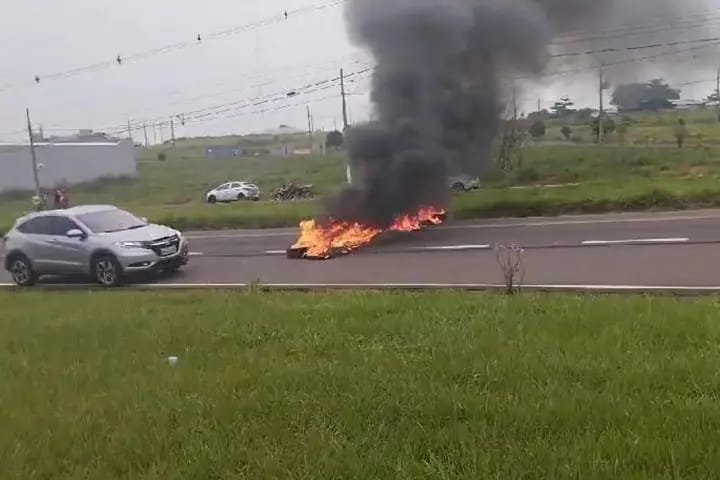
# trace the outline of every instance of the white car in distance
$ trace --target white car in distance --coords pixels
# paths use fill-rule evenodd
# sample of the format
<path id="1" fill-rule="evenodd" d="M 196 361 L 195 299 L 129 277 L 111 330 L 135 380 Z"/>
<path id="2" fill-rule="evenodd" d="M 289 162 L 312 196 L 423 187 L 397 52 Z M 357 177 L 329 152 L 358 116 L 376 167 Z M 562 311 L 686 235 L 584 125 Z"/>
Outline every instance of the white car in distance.
<path id="1" fill-rule="evenodd" d="M 214 204 L 220 202 L 230 202 L 246 200 L 258 201 L 260 197 L 260 190 L 258 186 L 249 182 L 237 181 L 233 181 L 220 185 L 206 193 L 206 199 L 207 203 Z"/>

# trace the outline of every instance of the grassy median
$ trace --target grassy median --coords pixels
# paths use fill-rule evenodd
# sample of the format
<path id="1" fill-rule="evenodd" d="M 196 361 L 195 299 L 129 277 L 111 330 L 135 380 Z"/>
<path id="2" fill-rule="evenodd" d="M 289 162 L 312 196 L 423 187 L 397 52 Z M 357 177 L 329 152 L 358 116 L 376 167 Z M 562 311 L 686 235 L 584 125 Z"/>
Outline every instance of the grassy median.
<path id="1" fill-rule="evenodd" d="M 720 469 L 720 379 L 720 331 L 718 299 L 686 300 L 633 297 L 524 296 L 512 298 L 489 295 L 370 293 L 344 294 L 195 293 L 163 294 L 119 293 L 0 293 L 0 464 L 7 479 L 330 478 L 470 478 L 713 478 Z M 167 356 L 179 356 L 178 366 L 170 367 Z"/>
<path id="2" fill-rule="evenodd" d="M 642 210 L 650 208 L 675 209 L 720 206 L 720 149 L 699 146 L 682 150 L 663 147 L 567 146 L 533 146 L 525 149 L 523 167 L 510 172 L 491 172 L 484 178 L 482 191 L 459 195 L 450 210 L 454 218 L 474 218 L 508 216 L 546 216 L 562 214 Z M 139 179 L 110 180 L 71 189 L 70 197 L 73 203 L 111 203 L 126 208 L 155 222 L 186 229 L 260 228 L 294 226 L 321 211 L 317 202 L 277 203 L 269 200 L 255 203 L 242 202 L 229 205 L 208 205 L 203 203 L 204 192 L 225 181 L 236 179 L 256 181 L 268 199 L 280 184 L 292 182 L 313 184 L 319 196 L 327 195 L 340 187 L 344 180 L 344 158 L 341 153 L 295 158 L 249 158 L 218 160 L 208 160 L 202 156 L 202 150 L 195 146 L 167 149 L 165 162 L 157 160 L 157 150 L 146 151 L 139 160 Z M 29 193 L 0 196 L 0 232 L 7 230 L 15 218 L 29 209 Z"/>

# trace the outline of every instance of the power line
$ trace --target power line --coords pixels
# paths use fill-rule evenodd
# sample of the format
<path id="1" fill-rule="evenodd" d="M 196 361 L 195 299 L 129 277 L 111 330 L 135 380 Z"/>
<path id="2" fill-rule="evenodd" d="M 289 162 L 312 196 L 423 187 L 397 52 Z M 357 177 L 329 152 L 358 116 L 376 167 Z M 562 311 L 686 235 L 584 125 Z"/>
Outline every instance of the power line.
<path id="1" fill-rule="evenodd" d="M 118 55 L 116 59 L 98 62 L 64 71 L 40 75 L 36 75 L 34 79 L 36 84 L 48 79 L 55 79 L 82 74 L 116 66 L 116 64 L 124 64 L 128 62 L 141 60 L 196 46 L 203 42 L 215 40 L 277 23 L 282 21 L 329 8 L 340 6 L 349 0 L 330 0 L 323 3 L 286 11 L 282 14 L 274 15 L 261 20 L 254 21 L 224 30 L 203 35 L 199 35 L 191 40 L 182 41 L 173 43 L 124 56 Z M 577 41 L 582 40 L 578 32 L 561 34 L 560 39 L 564 38 L 568 41 Z M 617 38 L 617 32 L 630 29 L 632 27 L 623 27 L 596 33 L 614 34 L 613 38 Z M 6 90 L 20 86 L 20 84 L 7 84 L 0 86 L 0 92 Z M 704 16 L 707 21 L 707 12 L 683 17 L 678 19 Z M 638 29 L 654 27 L 633 27 L 630 33 L 634 35 L 640 33 Z M 666 24 L 661 25 L 665 30 L 675 28 Z"/>
<path id="2" fill-rule="evenodd" d="M 706 38 L 647 45 L 632 45 L 623 47 L 584 51 L 572 52 L 550 55 L 546 58 L 555 58 L 587 56 L 608 53 L 633 52 L 648 49 L 664 48 L 685 45 L 703 44 L 691 48 L 675 51 L 605 63 L 604 65 L 608 67 L 650 60 L 665 56 L 674 55 L 704 48 L 720 45 L 720 36 L 711 38 Z M 183 112 L 186 115 L 192 116 L 220 110 L 214 113 L 223 113 L 235 106 L 242 108 L 250 106 L 257 106 L 282 99 L 286 96 L 295 96 L 300 94 L 313 93 L 314 89 L 326 87 L 331 88 L 343 79 L 339 76 L 335 76 L 307 84 L 293 89 L 287 89 L 265 96 L 258 96 L 209 106 Z M 564 75 L 597 68 L 597 66 L 585 66 L 579 68 L 524 77 L 517 77 L 516 79 Z M 344 75 L 346 79 L 374 71 L 378 67 L 370 67 Z"/>
<path id="3" fill-rule="evenodd" d="M 132 61 L 138 61 L 196 46 L 204 42 L 216 40 L 263 27 L 322 10 L 344 4 L 347 0 L 331 0 L 322 3 L 285 11 L 283 14 L 275 15 L 228 29 L 199 36 L 190 40 L 177 42 L 124 56 L 118 54 L 116 59 L 98 62 L 60 72 L 44 74 L 36 74 L 33 79 L 33 83 L 37 84 L 49 79 L 58 79 L 96 71 L 109 68 Z M 0 86 L 0 92 L 16 88 L 26 83 L 21 84 L 8 84 Z"/>
<path id="4" fill-rule="evenodd" d="M 591 40 L 598 37 L 603 38 L 610 36 L 614 38 L 625 33 L 633 32 L 643 32 L 644 30 L 661 28 L 664 30 L 674 30 L 683 29 L 687 26 L 693 27 L 700 26 L 717 17 L 720 9 L 706 10 L 700 12 L 678 16 L 670 18 L 666 16 L 643 16 L 646 18 L 656 18 L 658 22 L 640 25 L 621 26 L 605 30 L 582 30 L 568 31 L 557 34 L 553 37 L 557 41 L 566 41 L 570 42 L 587 40 Z"/>
<path id="5" fill-rule="evenodd" d="M 252 97 L 210 106 L 183 112 L 187 120 L 198 118 L 203 118 L 211 116 L 252 107 L 256 107 L 279 101 L 330 89 L 333 88 L 339 88 L 340 76 L 325 79 L 309 83 L 299 87 L 277 91 L 269 95 Z M 355 80 L 353 77 L 365 75 L 374 70 L 375 66 L 346 74 L 344 79 L 352 79 L 347 82 L 353 84 Z M 111 127 L 107 130 L 116 130 L 118 127 Z"/>
<path id="6" fill-rule="evenodd" d="M 613 47 L 595 50 L 572 52 L 567 52 L 549 55 L 546 58 L 557 58 L 588 55 L 594 55 L 604 53 L 616 53 L 624 51 L 634 51 L 666 47 L 673 47 L 685 45 L 707 43 L 715 42 L 716 45 L 720 40 L 720 36 L 715 37 L 663 43 L 659 43 L 620 47 Z"/>
<path id="7" fill-rule="evenodd" d="M 324 72 L 328 73 L 336 71 L 338 64 L 352 64 L 358 66 L 366 65 L 366 62 L 356 59 L 357 55 L 353 54 L 322 61 L 301 63 L 277 68 L 272 71 L 250 75 L 244 75 L 238 78 L 216 85 L 221 86 L 240 82 L 244 79 L 255 79 L 257 83 L 229 89 L 221 89 L 199 94 L 197 92 L 198 87 L 187 87 L 196 92 L 192 96 L 178 97 L 176 90 L 174 100 L 150 106 L 143 105 L 142 109 L 131 110 L 126 108 L 116 114 L 119 116 L 129 116 L 133 118 L 149 118 L 154 115 L 159 118 L 167 116 L 167 111 L 189 111 L 189 107 L 182 107 L 181 105 L 200 100 L 216 97 L 227 96 L 234 92 L 245 92 L 256 89 L 261 89 L 258 93 L 262 95 L 262 89 L 282 82 L 299 81 L 307 81 L 310 76 Z M 59 102 L 45 107 L 53 109 L 66 108 L 83 108 L 84 103 L 71 102 Z M 318 67 L 328 66 L 322 69 Z M 288 71 L 292 73 L 282 74 Z M 96 101 L 93 105 L 97 105 Z"/>
<path id="8" fill-rule="evenodd" d="M 286 89 L 264 96 L 252 97 L 182 112 L 187 123 L 194 123 L 198 120 L 255 107 L 260 107 L 299 96 L 338 87 L 341 80 L 340 75 L 315 81 L 294 89 Z M 708 39 L 698 39 L 665 44 L 626 46 L 621 49 L 613 49 L 568 53 L 556 56 L 570 56 L 591 55 L 604 52 L 635 51 L 645 49 L 696 43 L 707 43 L 703 45 L 695 46 L 690 48 L 641 57 L 630 58 L 617 61 L 604 63 L 603 67 L 607 68 L 620 65 L 651 60 L 665 56 L 675 55 L 709 47 L 720 45 L 720 37 Z M 526 79 L 534 79 L 546 77 L 566 75 L 596 69 L 598 65 L 593 65 L 567 70 L 563 70 L 522 77 L 515 77 L 515 80 Z M 359 77 L 375 71 L 378 67 L 369 67 L 346 75 L 344 79 L 350 79 L 355 76 Z M 102 129 L 106 131 L 118 131 L 127 129 L 127 125 L 123 124 Z M 138 121 L 131 125 L 131 132 L 142 129 L 143 121 Z M 162 125 L 169 124 L 168 115 L 164 115 L 159 122 L 148 122 Z M 354 83 L 353 79 L 347 83 Z"/>
<path id="9" fill-rule="evenodd" d="M 711 22 L 705 21 L 682 27 L 678 26 L 667 25 L 654 27 L 650 29 L 634 28 L 625 28 L 621 30 L 610 30 L 605 33 L 591 36 L 571 37 L 564 38 L 560 37 L 556 37 L 550 44 L 550 46 L 564 46 L 569 44 L 616 40 L 622 38 L 638 36 L 647 36 L 664 34 L 670 32 L 674 33 L 702 28 L 715 27 L 720 24 L 720 16 Z"/>
<path id="10" fill-rule="evenodd" d="M 530 80 L 557 76 L 561 76 L 593 70 L 602 66 L 604 68 L 624 65 L 652 60 L 668 56 L 686 53 L 720 45 L 720 41 L 717 42 L 693 47 L 685 49 L 645 56 L 632 58 L 611 62 L 605 62 L 601 65 L 593 65 L 558 71 L 530 75 L 518 76 L 514 80 Z"/>

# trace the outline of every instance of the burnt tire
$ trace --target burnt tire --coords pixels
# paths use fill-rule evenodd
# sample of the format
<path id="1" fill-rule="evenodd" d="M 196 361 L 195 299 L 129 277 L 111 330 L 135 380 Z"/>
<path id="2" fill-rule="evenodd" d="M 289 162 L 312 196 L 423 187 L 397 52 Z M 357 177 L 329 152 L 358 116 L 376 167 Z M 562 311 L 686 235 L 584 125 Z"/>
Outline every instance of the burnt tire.
<path id="1" fill-rule="evenodd" d="M 237 197 L 237 200 L 239 201 L 243 201 L 247 198 L 246 197 L 243 193 L 239 193 Z"/>
<path id="2" fill-rule="evenodd" d="M 26 256 L 22 254 L 14 254 L 8 259 L 9 271 L 13 280 L 18 286 L 25 287 L 31 287 L 37 282 L 37 276 L 33 269 L 32 264 Z"/>
<path id="3" fill-rule="evenodd" d="M 214 195 L 210 195 L 212 196 L 208 197 L 207 201 L 209 204 L 213 204 L 217 203 L 217 199 Z"/>
<path id="4" fill-rule="evenodd" d="M 119 286 L 122 282 L 123 273 L 122 268 L 114 256 L 107 254 L 100 254 L 93 259 L 92 266 L 92 275 L 95 281 L 102 286 L 108 288 Z"/>

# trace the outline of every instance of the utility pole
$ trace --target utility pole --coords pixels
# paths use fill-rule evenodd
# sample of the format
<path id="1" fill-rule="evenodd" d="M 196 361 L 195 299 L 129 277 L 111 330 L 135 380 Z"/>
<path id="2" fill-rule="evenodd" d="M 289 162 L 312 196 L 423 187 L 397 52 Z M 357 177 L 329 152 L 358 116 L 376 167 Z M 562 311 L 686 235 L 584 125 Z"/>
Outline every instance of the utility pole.
<path id="1" fill-rule="evenodd" d="M 174 148 L 175 144 L 175 137 L 174 122 L 174 118 L 172 117 L 170 118 L 171 138 L 172 145 Z"/>
<path id="2" fill-rule="evenodd" d="M 340 80 L 342 103 L 343 126 L 343 130 L 347 130 L 349 126 L 348 119 L 347 103 L 346 98 L 346 94 L 344 82 L 344 71 L 341 67 L 340 74 Z"/>
<path id="3" fill-rule="evenodd" d="M 537 112 L 540 113 L 541 113 L 542 109 L 541 108 L 541 100 L 542 99 L 538 98 L 537 103 Z"/>
<path id="4" fill-rule="evenodd" d="M 310 145 L 311 153 L 313 150 L 313 139 L 312 120 L 312 116 L 309 104 L 307 107 L 308 130 L 309 142 L 310 140 Z"/>
<path id="5" fill-rule="evenodd" d="M 131 122 L 129 118 L 128 120 L 127 126 L 128 130 L 128 134 L 130 139 L 132 143 L 134 143 L 131 126 Z"/>
<path id="6" fill-rule="evenodd" d="M 515 85 L 513 85 L 513 120 L 514 124 L 516 124 L 518 117 L 517 93 L 517 89 Z"/>
<path id="7" fill-rule="evenodd" d="M 156 145 L 157 143 L 157 130 L 156 128 L 157 124 L 155 123 L 153 123 L 153 144 Z"/>
<path id="8" fill-rule="evenodd" d="M 35 192 L 37 197 L 43 206 L 44 206 L 43 198 L 41 193 L 38 170 L 38 166 L 37 161 L 34 141 L 31 121 L 30 117 L 29 108 L 27 108 L 26 111 L 28 132 L 32 163 L 34 183 L 35 185 Z"/>
<path id="9" fill-rule="evenodd" d="M 598 128 L 598 143 L 602 145 L 604 138 L 604 127 L 603 123 L 604 107 L 604 87 L 605 85 L 603 71 L 602 67 L 600 67 L 599 72 L 599 105 Z"/>
<path id="10" fill-rule="evenodd" d="M 716 113 L 717 121 L 720 122 L 720 68 L 719 66 L 717 70 L 716 83 L 715 97 L 716 105 Z"/>
<path id="11" fill-rule="evenodd" d="M 147 126 L 145 121 L 143 121 L 143 130 L 145 143 L 145 147 L 148 148 L 149 144 L 148 139 Z"/>
<path id="12" fill-rule="evenodd" d="M 344 71 L 341 67 L 340 72 L 340 80 L 342 103 L 343 134 L 345 135 L 349 127 L 348 114 L 348 107 L 346 98 L 346 94 L 344 80 Z M 349 185 L 352 184 L 352 174 L 349 161 L 346 155 L 346 180 Z"/>

